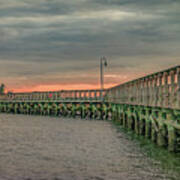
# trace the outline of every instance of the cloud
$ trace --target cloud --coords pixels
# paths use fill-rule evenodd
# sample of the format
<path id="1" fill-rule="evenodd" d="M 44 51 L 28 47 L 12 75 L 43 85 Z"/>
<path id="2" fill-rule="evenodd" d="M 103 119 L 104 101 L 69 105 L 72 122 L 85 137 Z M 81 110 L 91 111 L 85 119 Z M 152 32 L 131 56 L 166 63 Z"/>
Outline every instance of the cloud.
<path id="1" fill-rule="evenodd" d="M 180 2 L 176 0 L 148 0 L 150 1 L 138 0 L 72 0 L 37 0 L 32 2 L 32 0 L 8 0 L 6 1 L 0 0 L 0 80 L 3 81 L 11 87 L 32 86 L 37 86 L 41 81 L 45 84 L 69 83 L 94 84 L 98 83 L 99 60 L 100 56 L 107 56 L 110 61 L 110 65 L 106 72 L 107 83 L 111 84 L 123 81 L 126 73 L 130 75 L 126 79 L 143 75 L 145 68 L 147 73 L 153 71 L 178 63 L 180 53 L 179 49 L 180 45 Z"/>

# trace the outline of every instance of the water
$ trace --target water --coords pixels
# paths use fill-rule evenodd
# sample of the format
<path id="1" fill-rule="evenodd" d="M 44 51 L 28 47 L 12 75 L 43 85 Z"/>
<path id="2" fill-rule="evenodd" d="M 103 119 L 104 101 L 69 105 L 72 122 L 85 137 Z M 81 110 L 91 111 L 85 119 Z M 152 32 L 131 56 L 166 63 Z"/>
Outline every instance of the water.
<path id="1" fill-rule="evenodd" d="M 148 180 L 152 180 L 169 179 L 170 177 L 162 172 L 159 167 L 158 163 L 155 163 L 144 156 L 134 142 L 129 141 L 123 134 L 117 133 L 115 128 L 112 128 L 110 123 L 102 121 L 90 120 L 70 119 L 36 116 L 16 115 L 0 114 L 0 180 L 82 180 Z"/>

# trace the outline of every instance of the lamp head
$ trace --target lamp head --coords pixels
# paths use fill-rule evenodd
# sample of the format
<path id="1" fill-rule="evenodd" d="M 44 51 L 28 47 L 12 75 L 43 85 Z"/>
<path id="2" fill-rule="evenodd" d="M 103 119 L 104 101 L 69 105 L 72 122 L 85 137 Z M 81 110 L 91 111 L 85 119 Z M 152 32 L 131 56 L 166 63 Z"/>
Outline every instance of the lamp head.
<path id="1" fill-rule="evenodd" d="M 106 68 L 107 64 L 107 61 L 105 60 L 104 65 Z"/>
<path id="2" fill-rule="evenodd" d="M 105 56 L 104 55 L 101 59 L 103 62 L 104 60 L 104 65 L 106 68 L 107 64 L 107 60 Z"/>

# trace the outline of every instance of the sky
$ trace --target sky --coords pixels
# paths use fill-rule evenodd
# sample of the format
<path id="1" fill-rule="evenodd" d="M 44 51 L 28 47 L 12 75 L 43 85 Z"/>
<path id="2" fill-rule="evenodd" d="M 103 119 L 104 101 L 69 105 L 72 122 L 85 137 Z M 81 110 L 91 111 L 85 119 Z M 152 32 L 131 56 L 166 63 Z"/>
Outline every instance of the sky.
<path id="1" fill-rule="evenodd" d="M 0 0 L 0 82 L 5 84 L 8 91 L 18 92 L 23 91 L 45 91 L 67 89 L 88 89 L 99 88 L 99 69 L 100 57 L 105 56 L 108 61 L 108 65 L 105 69 L 105 87 L 110 87 L 145 75 L 154 72 L 178 65 L 180 65 L 180 0 Z"/>

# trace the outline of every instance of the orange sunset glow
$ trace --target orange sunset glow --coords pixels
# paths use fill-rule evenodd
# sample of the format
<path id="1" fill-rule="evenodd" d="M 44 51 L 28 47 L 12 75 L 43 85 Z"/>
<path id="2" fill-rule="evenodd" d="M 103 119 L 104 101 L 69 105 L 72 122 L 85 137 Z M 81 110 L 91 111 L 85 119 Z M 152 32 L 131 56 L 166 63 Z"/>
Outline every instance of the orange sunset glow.
<path id="1" fill-rule="evenodd" d="M 70 85 L 38 85 L 31 88 L 25 88 L 27 87 L 22 88 L 24 87 L 18 89 L 14 88 L 13 90 L 8 89 L 5 91 L 18 92 L 28 92 L 41 91 L 39 92 L 47 91 L 51 91 L 68 90 L 75 90 L 79 89 L 77 90 L 92 89 L 98 89 L 101 87 L 94 85 L 90 85 L 86 84 L 88 85 L 82 84 L 72 85 L 68 84 Z M 109 88 L 116 85 L 117 84 L 109 84 L 104 86 L 106 87 L 104 88 Z"/>
<path id="2" fill-rule="evenodd" d="M 15 82 L 12 77 L 8 79 L 6 86 L 6 92 L 33 92 L 37 91 L 39 92 L 50 91 L 71 90 L 75 90 L 96 89 L 100 89 L 100 80 L 99 72 L 94 73 L 94 74 L 90 72 L 89 72 L 84 73 L 79 75 L 69 76 L 68 73 L 61 74 L 54 76 L 47 75 L 47 77 L 33 78 L 19 77 Z M 149 65 L 145 66 L 142 70 L 135 68 L 133 69 L 135 70 L 128 72 L 128 74 L 125 73 L 130 70 L 124 69 L 116 67 L 117 68 L 112 68 L 110 63 L 110 65 L 105 69 L 104 80 L 104 88 L 109 88 L 132 80 L 137 78 L 142 77 L 148 74 L 156 72 L 155 70 L 156 68 L 151 65 L 151 70 L 149 69 Z M 161 68 L 157 69 L 161 71 Z M 115 71 L 112 70 L 115 69 Z"/>

